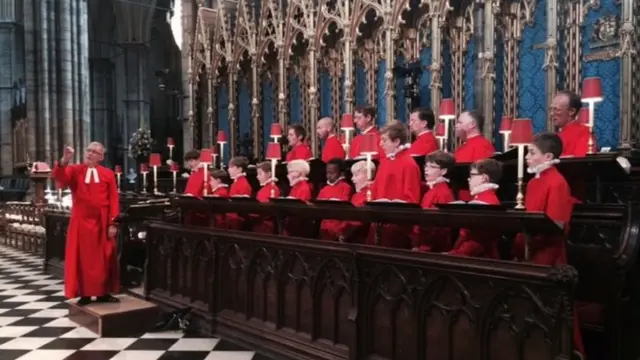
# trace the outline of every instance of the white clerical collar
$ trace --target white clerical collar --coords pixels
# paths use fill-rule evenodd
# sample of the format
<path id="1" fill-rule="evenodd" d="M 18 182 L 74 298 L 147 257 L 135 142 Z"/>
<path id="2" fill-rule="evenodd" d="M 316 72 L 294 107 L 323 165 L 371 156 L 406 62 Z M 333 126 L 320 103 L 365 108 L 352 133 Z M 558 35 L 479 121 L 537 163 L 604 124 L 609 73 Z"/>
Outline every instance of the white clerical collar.
<path id="1" fill-rule="evenodd" d="M 397 150 L 393 153 L 387 155 L 387 158 L 392 159 L 393 159 L 401 152 L 406 149 L 410 148 L 411 144 L 402 144 L 404 145 L 400 145 Z"/>
<path id="2" fill-rule="evenodd" d="M 327 185 L 332 186 L 333 186 L 339 183 L 340 181 L 344 179 L 344 177 L 340 176 L 342 177 L 340 177 L 334 182 L 333 183 L 329 181 L 327 181 Z"/>
<path id="3" fill-rule="evenodd" d="M 299 183 L 303 181 L 307 181 L 308 180 L 307 177 L 298 177 L 298 178 L 291 180 L 290 181 L 290 186 L 292 187 Z"/>
<path id="4" fill-rule="evenodd" d="M 448 183 L 449 181 L 450 180 L 444 177 L 440 177 L 430 182 L 428 180 L 427 184 L 431 189 L 436 185 L 440 183 Z"/>
<path id="5" fill-rule="evenodd" d="M 247 173 L 242 172 L 244 173 L 240 173 L 235 176 L 231 177 L 234 182 L 238 180 L 240 178 L 247 175 L 245 174 Z"/>
<path id="6" fill-rule="evenodd" d="M 211 192 L 213 193 L 219 189 L 222 188 L 226 188 L 229 186 L 225 184 L 220 184 L 218 185 L 214 187 L 213 187 Z"/>
<path id="7" fill-rule="evenodd" d="M 275 180 L 272 178 L 270 178 L 264 182 L 262 182 L 261 181 L 260 186 L 265 186 L 271 183 L 273 183 L 278 180 L 276 178 Z"/>
<path id="8" fill-rule="evenodd" d="M 92 182 L 95 183 L 100 183 L 97 170 L 95 167 L 88 167 L 85 176 L 85 183 L 88 184 Z"/>
<path id="9" fill-rule="evenodd" d="M 535 178 L 539 178 L 541 173 L 559 163 L 560 161 L 557 159 L 553 159 L 553 160 L 545 162 L 539 165 L 532 167 L 527 168 L 527 172 L 531 174 L 535 174 Z"/>
<path id="10" fill-rule="evenodd" d="M 494 183 L 485 183 L 477 186 L 476 186 L 470 190 L 471 195 L 474 196 L 488 190 L 497 190 L 500 186 Z"/>
<path id="11" fill-rule="evenodd" d="M 365 134 L 372 130 L 375 126 L 373 125 L 367 128 L 363 131 L 360 133 Z"/>

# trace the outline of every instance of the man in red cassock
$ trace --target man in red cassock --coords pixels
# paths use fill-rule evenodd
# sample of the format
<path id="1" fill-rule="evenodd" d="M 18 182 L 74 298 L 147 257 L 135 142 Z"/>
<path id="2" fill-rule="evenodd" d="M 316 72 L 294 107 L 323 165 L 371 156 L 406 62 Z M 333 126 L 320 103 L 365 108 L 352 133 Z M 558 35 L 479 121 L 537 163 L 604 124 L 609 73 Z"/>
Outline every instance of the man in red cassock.
<path id="1" fill-rule="evenodd" d="M 319 120 L 317 124 L 317 135 L 319 139 L 324 141 L 321 158 L 323 162 L 327 163 L 333 159 L 345 159 L 345 151 L 339 139 L 334 132 L 334 121 L 330 118 L 326 117 Z"/>
<path id="2" fill-rule="evenodd" d="M 72 165 L 68 164 L 73 158 L 75 150 L 71 147 L 65 147 L 62 159 L 54 168 L 52 174 L 53 179 L 71 190 L 73 199 L 72 212 L 68 229 L 65 251 L 64 279 L 65 295 L 68 298 L 80 297 L 78 304 L 85 305 L 91 303 L 91 297 L 96 297 L 98 302 L 118 302 L 119 300 L 110 294 L 119 292 L 120 285 L 116 246 L 117 227 L 115 220 L 119 213 L 119 200 L 115 176 L 112 170 L 99 165 L 104 157 L 104 147 L 100 143 L 92 142 L 85 151 L 83 164 Z"/>
<path id="3" fill-rule="evenodd" d="M 287 138 L 289 145 L 290 151 L 287 153 L 286 160 L 288 162 L 295 160 L 303 160 L 307 161 L 313 158 L 312 152 L 309 146 L 305 142 L 307 136 L 307 132 L 305 128 L 299 124 L 295 124 L 290 127 L 287 134 Z"/>
<path id="4" fill-rule="evenodd" d="M 349 159 L 363 158 L 361 147 L 365 137 L 364 134 L 373 134 L 376 138 L 376 144 L 380 139 L 380 135 L 378 130 L 375 125 L 376 111 L 376 107 L 365 106 L 355 107 L 354 114 L 354 123 L 359 132 L 350 143 L 349 154 Z M 384 156 L 383 150 L 379 148 L 378 154 L 372 158 L 376 159 L 380 156 Z"/>
<path id="5" fill-rule="evenodd" d="M 470 163 L 492 157 L 496 151 L 492 143 L 482 135 L 482 131 L 484 123 L 484 119 L 482 115 L 475 111 L 464 111 L 459 116 L 455 124 L 456 137 L 463 140 L 463 144 L 457 148 L 454 154 L 457 163 Z"/>
<path id="6" fill-rule="evenodd" d="M 187 182 L 184 193 L 188 195 L 194 196 L 200 198 L 204 196 L 205 183 L 204 178 L 204 169 L 200 165 L 200 152 L 197 150 L 191 150 L 185 155 L 185 159 L 187 166 L 191 169 L 191 173 Z"/>
<path id="7" fill-rule="evenodd" d="M 588 151 L 588 145 L 591 134 L 588 126 L 580 123 L 578 117 L 582 104 L 580 96 L 570 91 L 560 91 L 554 97 L 551 104 L 551 112 L 554 125 L 558 130 L 558 134 L 562 141 L 563 145 L 562 157 L 583 157 L 587 155 Z M 592 151 L 595 148 L 595 140 L 594 138 Z"/>
<path id="8" fill-rule="evenodd" d="M 435 124 L 435 117 L 433 112 L 430 108 L 420 107 L 412 110 L 409 119 L 409 125 L 412 132 L 416 137 L 409 150 L 411 156 L 425 156 L 439 149 L 438 143 L 433 133 L 433 128 Z"/>

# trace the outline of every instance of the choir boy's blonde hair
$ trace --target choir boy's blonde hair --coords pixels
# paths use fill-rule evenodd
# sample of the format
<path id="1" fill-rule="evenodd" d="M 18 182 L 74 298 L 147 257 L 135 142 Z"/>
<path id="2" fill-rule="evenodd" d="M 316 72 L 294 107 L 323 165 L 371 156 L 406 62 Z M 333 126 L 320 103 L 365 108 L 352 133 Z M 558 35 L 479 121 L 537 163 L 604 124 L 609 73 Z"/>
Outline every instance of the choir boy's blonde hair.
<path id="1" fill-rule="evenodd" d="M 351 166 L 351 174 L 354 175 L 359 172 L 366 172 L 367 166 L 367 162 L 365 161 L 358 161 Z M 371 161 L 372 176 L 374 176 L 376 169 L 376 165 L 372 162 Z"/>
<path id="2" fill-rule="evenodd" d="M 310 167 L 308 162 L 304 160 L 294 160 L 287 163 L 287 171 L 290 172 L 297 172 L 301 174 L 301 176 L 306 177 L 309 175 L 310 171 Z"/>

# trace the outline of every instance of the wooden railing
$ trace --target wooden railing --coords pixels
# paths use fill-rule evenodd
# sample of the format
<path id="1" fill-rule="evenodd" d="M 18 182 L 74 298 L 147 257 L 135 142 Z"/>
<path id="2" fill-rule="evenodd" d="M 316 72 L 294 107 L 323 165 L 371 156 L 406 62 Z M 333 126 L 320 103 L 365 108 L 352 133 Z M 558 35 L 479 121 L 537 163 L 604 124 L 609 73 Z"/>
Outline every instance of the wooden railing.
<path id="1" fill-rule="evenodd" d="M 152 300 L 174 308 L 191 307 L 201 330 L 255 345 L 261 350 L 290 359 L 492 359 L 568 359 L 572 346 L 571 329 L 573 290 L 577 275 L 571 267 L 550 268 L 524 264 L 459 258 L 435 254 L 416 254 L 405 251 L 274 236 L 269 237 L 239 232 L 196 229 L 160 222 L 150 222 L 147 234 L 147 261 L 145 291 Z"/>
<path id="2" fill-rule="evenodd" d="M 2 214 L 4 235 L 2 239 L 3 244 L 18 249 L 29 252 L 41 254 L 42 250 L 42 246 L 45 238 L 45 229 L 43 221 L 43 209 L 28 202 L 8 202 L 3 205 Z"/>

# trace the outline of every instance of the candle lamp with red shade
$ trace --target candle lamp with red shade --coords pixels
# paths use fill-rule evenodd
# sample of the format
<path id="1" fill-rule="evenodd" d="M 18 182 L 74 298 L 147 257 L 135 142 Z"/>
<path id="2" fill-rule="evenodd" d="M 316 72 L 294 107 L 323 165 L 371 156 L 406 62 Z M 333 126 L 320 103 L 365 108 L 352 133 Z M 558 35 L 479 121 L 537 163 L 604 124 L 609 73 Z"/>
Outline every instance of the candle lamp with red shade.
<path id="1" fill-rule="evenodd" d="M 122 169 L 121 165 L 115 165 L 114 172 L 116 176 L 118 192 L 121 192 L 121 183 Z"/>
<path id="2" fill-rule="evenodd" d="M 149 171 L 148 166 L 146 163 L 142 163 L 141 165 L 140 163 L 140 173 L 141 173 L 143 177 L 142 194 L 147 194 L 147 189 L 146 191 L 147 185 L 147 175 Z"/>
<path id="3" fill-rule="evenodd" d="M 169 160 L 173 161 L 172 160 L 172 156 L 173 150 L 175 147 L 175 142 L 174 138 L 170 137 L 168 137 L 167 140 L 167 146 L 169 150 Z"/>
<path id="4" fill-rule="evenodd" d="M 271 166 L 272 181 L 275 185 L 276 180 L 275 176 L 276 172 L 276 164 L 279 159 L 281 159 L 282 154 L 281 153 L 281 148 L 279 143 L 269 143 L 267 149 L 266 159 L 270 160 Z M 275 197 L 275 188 L 272 187 L 270 193 L 270 197 L 273 198 Z"/>
<path id="5" fill-rule="evenodd" d="M 201 150 L 200 155 L 200 164 L 203 168 L 204 173 L 203 180 L 204 184 L 203 191 L 203 195 L 206 196 L 208 195 L 208 181 L 209 177 L 208 172 L 208 166 L 212 165 L 213 159 L 213 155 L 211 149 L 206 148 Z"/>
<path id="6" fill-rule="evenodd" d="M 277 123 L 272 123 L 270 127 L 270 136 L 272 139 L 274 143 L 279 143 L 279 139 L 283 136 L 283 132 L 282 128 L 280 124 L 276 122 Z"/>
<path id="7" fill-rule="evenodd" d="M 151 153 L 149 159 L 149 163 L 153 170 L 153 176 L 154 188 L 153 192 L 154 194 L 158 194 L 159 193 L 157 187 L 157 171 L 159 166 L 160 168 L 161 164 L 161 155 L 158 153 Z"/>
<path id="8" fill-rule="evenodd" d="M 445 147 L 445 126 L 444 122 L 440 121 L 439 120 L 435 128 L 435 137 L 437 138 L 439 145 L 440 150 L 444 151 L 448 151 Z"/>
<path id="9" fill-rule="evenodd" d="M 525 147 L 529 146 L 533 139 L 533 127 L 531 119 L 516 119 L 512 121 L 511 138 L 511 145 L 516 146 L 518 150 L 518 159 L 517 182 L 518 192 L 516 198 L 516 209 L 524 209 L 523 179 L 524 171 L 524 155 Z"/>
<path id="10" fill-rule="evenodd" d="M 503 139 L 503 150 L 504 152 L 508 151 L 508 150 L 510 146 L 509 142 L 511 133 L 512 133 L 512 129 L 513 117 L 509 116 L 504 116 L 501 118 L 500 129 L 499 131 L 501 135 L 502 133 Z"/>
<path id="11" fill-rule="evenodd" d="M 588 109 L 589 113 L 588 120 L 588 126 L 590 130 L 589 142 L 588 143 L 588 154 L 594 154 L 593 146 L 594 147 L 593 139 L 594 131 L 594 121 L 595 103 L 600 102 L 603 100 L 601 81 L 600 77 L 590 77 L 583 80 L 582 89 L 582 102 L 588 103 Z"/>
<path id="12" fill-rule="evenodd" d="M 217 143 L 220 147 L 220 165 L 221 163 L 220 169 L 224 168 L 223 164 L 224 158 L 224 148 L 226 143 L 228 142 L 226 133 L 222 130 L 219 130 L 217 134 L 217 138 L 216 139 Z"/>
<path id="13" fill-rule="evenodd" d="M 353 119 L 353 115 L 348 113 L 344 113 L 342 117 L 340 125 L 340 129 L 344 132 L 344 142 L 342 142 L 343 147 L 346 153 L 348 159 L 348 154 L 352 137 L 351 134 L 355 132 L 355 128 Z"/>
<path id="14" fill-rule="evenodd" d="M 372 180 L 372 156 L 378 153 L 378 142 L 374 134 L 366 133 L 364 136 L 362 144 L 361 153 L 365 155 L 366 159 L 367 177 L 368 181 Z M 372 194 L 370 188 L 368 188 L 366 196 L 367 196 L 367 201 L 372 201 Z"/>
<path id="15" fill-rule="evenodd" d="M 170 166 L 170 171 L 172 172 L 173 184 L 173 194 L 177 194 L 177 174 L 179 171 L 178 163 L 172 162 Z"/>
<path id="16" fill-rule="evenodd" d="M 439 118 L 443 120 L 444 124 L 443 146 L 444 150 L 448 149 L 449 143 L 449 135 L 450 123 L 456 116 L 454 99 L 450 98 L 446 98 L 441 100 L 439 108 Z"/>

